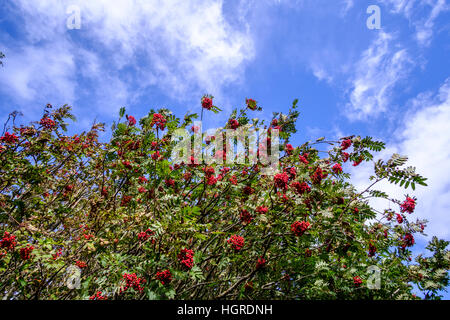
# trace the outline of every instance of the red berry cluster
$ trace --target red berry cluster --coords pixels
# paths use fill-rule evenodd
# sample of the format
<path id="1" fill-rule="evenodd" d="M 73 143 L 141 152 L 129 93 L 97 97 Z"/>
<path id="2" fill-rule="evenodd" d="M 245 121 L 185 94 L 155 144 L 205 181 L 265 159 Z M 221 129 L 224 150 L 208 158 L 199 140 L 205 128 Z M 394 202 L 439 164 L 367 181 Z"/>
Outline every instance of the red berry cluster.
<path id="1" fill-rule="evenodd" d="M 357 288 L 358 287 L 362 284 L 362 281 L 360 277 L 359 276 L 355 276 L 356 277 L 353 277 L 354 284 Z"/>
<path id="2" fill-rule="evenodd" d="M 164 285 L 169 284 L 172 280 L 172 275 L 169 269 L 166 270 L 157 272 L 156 275 L 156 279 L 160 281 L 162 285 Z"/>
<path id="3" fill-rule="evenodd" d="M 298 194 L 302 194 L 310 192 L 311 190 L 310 186 L 305 182 L 301 182 L 295 181 L 291 184 L 291 186 Z"/>
<path id="4" fill-rule="evenodd" d="M 342 150 L 345 150 L 349 148 L 352 144 L 352 143 L 351 139 L 346 139 L 341 142 L 341 146 Z"/>
<path id="5" fill-rule="evenodd" d="M 31 254 L 35 247 L 28 245 L 25 247 L 20 249 L 20 255 L 23 260 L 27 260 L 31 258 Z"/>
<path id="6" fill-rule="evenodd" d="M 410 233 L 406 233 L 402 240 L 403 241 L 402 248 L 410 247 L 414 245 L 415 241 L 413 235 Z"/>
<path id="7" fill-rule="evenodd" d="M 84 268 L 88 266 L 87 265 L 86 262 L 80 261 L 76 261 L 76 265 L 80 268 Z"/>
<path id="8" fill-rule="evenodd" d="M 147 240 L 154 235 L 154 232 L 150 229 L 145 230 L 147 231 L 143 231 L 138 234 L 138 239 L 142 241 L 146 241 Z"/>
<path id="9" fill-rule="evenodd" d="M 127 115 L 126 117 L 128 121 L 128 125 L 130 126 L 134 126 L 136 124 L 136 120 L 133 116 L 129 116 Z"/>
<path id="10" fill-rule="evenodd" d="M 156 125 L 156 127 L 160 129 L 160 130 L 164 130 L 165 129 L 165 125 L 167 120 L 162 115 L 158 113 L 154 113 L 153 116 L 152 123 L 151 121 L 151 126 Z"/>
<path id="11" fill-rule="evenodd" d="M 240 218 L 241 222 L 242 222 L 246 224 L 250 223 L 253 219 L 253 217 L 246 209 L 242 209 L 240 213 Z"/>
<path id="12" fill-rule="evenodd" d="M 135 291 L 142 292 L 144 288 L 140 285 L 145 283 L 147 281 L 144 279 L 140 278 L 134 273 L 129 274 L 125 273 L 122 278 L 126 281 L 125 287 L 121 288 L 120 293 L 127 291 L 130 287 L 134 289 Z"/>
<path id="13" fill-rule="evenodd" d="M 93 300 L 107 300 L 107 297 L 104 295 L 102 295 L 102 291 L 98 291 L 88 299 Z"/>
<path id="14" fill-rule="evenodd" d="M 10 251 L 13 251 L 17 243 L 15 239 L 17 238 L 15 236 L 10 234 L 9 232 L 5 231 L 3 237 L 0 241 L 0 247 L 3 248 L 4 248 Z"/>
<path id="15" fill-rule="evenodd" d="M 318 167 L 315 171 L 311 176 L 312 183 L 315 184 L 319 185 L 320 184 L 322 180 L 326 178 L 328 174 L 325 172 L 324 172 L 322 168 Z"/>
<path id="16" fill-rule="evenodd" d="M 211 110 L 211 109 L 213 105 L 212 99 L 210 97 L 204 96 L 201 101 L 202 106 L 204 109 Z"/>
<path id="17" fill-rule="evenodd" d="M 414 211 L 416 203 L 414 198 L 406 197 L 406 200 L 400 205 L 401 211 L 402 213 L 407 212 L 411 214 Z"/>
<path id="18" fill-rule="evenodd" d="M 277 174 L 274 177 L 274 182 L 276 187 L 280 189 L 287 190 L 289 179 L 289 177 L 287 173 L 285 172 Z"/>
<path id="19" fill-rule="evenodd" d="M 340 164 L 338 163 L 336 163 L 332 168 L 332 169 L 335 174 L 339 174 L 343 172 L 343 170 Z"/>
<path id="20" fill-rule="evenodd" d="M 310 223 L 305 221 L 295 221 L 291 226 L 291 231 L 297 236 L 302 236 L 306 230 L 310 227 Z"/>
<path id="21" fill-rule="evenodd" d="M 308 163 L 309 165 L 309 160 L 308 162 L 307 157 L 310 155 L 306 153 L 302 155 L 299 155 L 299 158 L 300 162 L 301 162 L 307 165 Z"/>
<path id="22" fill-rule="evenodd" d="M 240 251 L 244 245 L 245 241 L 243 237 L 241 236 L 236 235 L 232 235 L 227 241 L 235 251 Z"/>
<path id="23" fill-rule="evenodd" d="M 178 259 L 181 264 L 181 265 L 187 269 L 191 269 L 193 266 L 193 260 L 194 254 L 193 250 L 184 248 L 181 251 L 178 255 Z"/>
<path id="24" fill-rule="evenodd" d="M 18 138 L 15 134 L 11 134 L 7 132 L 5 132 L 4 136 L 0 137 L 0 141 L 10 144 L 12 144 L 17 143 L 18 139 Z"/>
<path id="25" fill-rule="evenodd" d="M 40 120 L 40 124 L 46 129 L 51 129 L 55 127 L 56 125 L 55 121 L 47 117 L 44 117 Z"/>
<path id="26" fill-rule="evenodd" d="M 230 118 L 229 123 L 230 128 L 234 130 L 238 128 L 239 126 L 239 122 L 235 119 L 231 119 Z"/>
<path id="27" fill-rule="evenodd" d="M 266 214 L 268 212 L 268 208 L 264 206 L 260 206 L 256 207 L 256 212 L 260 214 Z"/>
<path id="28" fill-rule="evenodd" d="M 290 144 L 286 144 L 285 149 L 286 153 L 289 155 L 291 155 L 294 149 L 292 145 Z"/>

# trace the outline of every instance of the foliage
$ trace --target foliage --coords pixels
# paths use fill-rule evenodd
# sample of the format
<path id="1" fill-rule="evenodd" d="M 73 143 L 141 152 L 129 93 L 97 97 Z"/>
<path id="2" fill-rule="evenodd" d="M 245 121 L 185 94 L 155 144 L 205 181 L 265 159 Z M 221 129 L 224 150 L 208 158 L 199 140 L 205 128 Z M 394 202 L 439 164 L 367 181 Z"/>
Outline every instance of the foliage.
<path id="1" fill-rule="evenodd" d="M 411 168 L 402 169 L 408 158 L 395 155 L 386 162 L 376 161 L 370 187 L 358 193 L 349 181 L 350 175 L 338 168 L 349 160 L 356 167 L 362 161 L 374 161 L 372 153 L 383 149 L 385 144 L 368 137 L 350 136 L 333 142 L 322 139 L 307 142 L 290 150 L 288 146 L 299 114 L 296 99 L 288 114 L 276 113 L 270 127 L 279 127 L 281 141 L 280 176 L 261 175 L 262 164 L 173 164 L 170 155 L 176 142 L 171 139 L 176 128 L 189 128 L 197 114 L 188 114 L 182 120 L 166 109 L 152 110 L 138 122 L 121 108 L 119 120 L 113 124 L 110 142 L 99 142 L 98 136 L 105 126 L 96 122 L 88 132 L 67 136 L 67 119 L 73 119 L 69 105 L 54 109 L 48 104 L 41 120 L 22 127 L 13 126 L 3 133 L 0 143 L 0 290 L 3 299 L 163 299 L 414 299 L 411 283 L 415 283 L 428 299 L 439 298 L 439 291 L 448 285 L 449 250 L 447 242 L 433 238 L 428 247 L 433 255 L 427 258 L 419 256 L 411 263 L 413 234 L 423 232 L 426 220 L 410 221 L 411 212 L 402 210 L 403 201 L 390 198 L 385 192 L 373 189 L 376 184 L 385 179 L 409 188 L 426 181 Z M 247 106 L 231 115 L 241 125 L 260 125 L 259 120 L 250 121 L 247 113 L 260 110 L 255 100 L 247 100 Z M 400 206 L 398 214 L 389 209 L 379 213 L 367 203 L 371 197 L 382 197 Z M 67 284 L 75 279 L 68 271 L 74 266 L 81 269 L 79 289 Z M 369 287 L 373 278 L 371 266 L 380 268 L 380 288 Z M 325 156 L 319 156 L 318 146 L 330 146 Z M 215 114 L 220 108 L 207 105 Z M 414 207 L 416 198 L 410 200 Z"/>

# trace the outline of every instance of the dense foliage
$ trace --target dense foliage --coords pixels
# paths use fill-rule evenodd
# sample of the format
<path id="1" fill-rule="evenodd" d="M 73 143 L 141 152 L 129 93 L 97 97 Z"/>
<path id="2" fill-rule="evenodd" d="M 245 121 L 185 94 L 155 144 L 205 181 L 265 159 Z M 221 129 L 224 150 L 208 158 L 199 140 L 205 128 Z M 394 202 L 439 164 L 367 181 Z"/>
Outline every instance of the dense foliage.
<path id="1" fill-rule="evenodd" d="M 414 299 L 411 284 L 416 284 L 428 298 L 439 298 L 439 291 L 448 285 L 449 252 L 446 248 L 447 242 L 433 238 L 428 247 L 432 254 L 428 257 L 418 256 L 413 261 L 411 249 L 415 242 L 414 235 L 423 231 L 427 221 L 413 218 L 417 199 L 409 195 L 402 199 L 392 199 L 384 192 L 373 188 L 384 179 L 412 189 L 426 181 L 410 167 L 404 168 L 407 158 L 395 154 L 387 161 L 374 161 L 372 153 L 382 150 L 385 145 L 368 137 L 350 136 L 334 141 L 319 139 L 294 147 L 289 143 L 299 112 L 295 101 L 288 114 L 275 113 L 269 127 L 280 131 L 280 172 L 274 175 L 262 175 L 262 165 L 232 163 L 225 153 L 233 145 L 212 152 L 230 162 L 223 164 L 205 164 L 197 160 L 181 164 L 172 163 L 171 152 L 177 142 L 172 133 L 179 128 L 197 131 L 192 124 L 197 114 L 189 114 L 180 119 L 166 109 L 154 110 L 138 121 L 121 109 L 119 120 L 113 124 L 110 142 L 100 142 L 98 136 L 104 125 L 95 123 L 89 132 L 67 136 L 67 118 L 73 119 L 68 106 L 55 109 L 48 104 L 40 121 L 19 127 L 8 121 L 0 139 L 0 297 L 7 299 L 357 299 Z M 254 100 L 247 99 L 244 108 L 233 111 L 224 128 L 236 129 L 242 126 L 265 127 L 263 122 L 247 115 L 262 110 Z M 375 170 L 367 189 L 359 193 L 349 182 L 350 174 L 343 172 L 346 165 L 358 166 L 362 161 L 373 161 Z M 371 197 L 387 198 L 394 208 L 379 212 L 367 203 Z M 211 95 L 201 99 L 202 115 L 214 116 L 221 110 L 213 105 Z M 203 134 L 203 149 L 216 138 Z"/>

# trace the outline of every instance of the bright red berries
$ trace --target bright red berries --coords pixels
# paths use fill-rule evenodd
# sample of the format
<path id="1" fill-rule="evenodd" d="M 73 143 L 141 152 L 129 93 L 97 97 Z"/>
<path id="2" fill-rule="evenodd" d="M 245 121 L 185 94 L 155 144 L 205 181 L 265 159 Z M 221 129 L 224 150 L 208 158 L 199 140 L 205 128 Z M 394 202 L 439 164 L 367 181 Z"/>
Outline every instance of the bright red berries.
<path id="1" fill-rule="evenodd" d="M 335 174 L 339 174 L 343 172 L 343 170 L 340 164 L 338 163 L 336 163 L 332 168 L 332 169 Z"/>
<path id="2" fill-rule="evenodd" d="M 414 198 L 406 197 L 406 199 L 400 206 L 400 210 L 402 213 L 407 212 L 411 214 L 414 211 L 416 203 Z"/>
<path id="3" fill-rule="evenodd" d="M 162 285 L 166 285 L 170 283 L 172 280 L 172 275 L 169 269 L 166 270 L 157 272 L 156 275 L 156 279 L 160 281 Z"/>
<path id="4" fill-rule="evenodd" d="M 310 192 L 311 190 L 310 186 L 305 182 L 301 182 L 295 181 L 291 184 L 291 186 L 298 194 L 302 194 Z"/>
<path id="5" fill-rule="evenodd" d="M 326 178 L 328 174 L 325 172 L 324 172 L 322 168 L 318 167 L 317 168 L 313 174 L 311 176 L 311 180 L 313 184 L 317 184 L 318 185 L 320 184 L 322 180 Z"/>
<path id="6" fill-rule="evenodd" d="M 141 186 L 141 187 L 138 188 L 138 192 L 140 193 L 144 193 L 148 191 L 147 190 L 146 188 Z"/>
<path id="7" fill-rule="evenodd" d="M 260 206 L 256 207 L 256 212 L 259 214 L 266 214 L 268 212 L 268 208 L 264 206 Z"/>
<path id="8" fill-rule="evenodd" d="M 208 110 L 212 110 L 211 109 L 213 105 L 213 102 L 211 98 L 206 96 L 204 96 L 201 101 L 202 107 L 203 108 Z"/>
<path id="9" fill-rule="evenodd" d="M 352 143 L 351 139 L 346 139 L 341 142 L 341 146 L 342 150 L 345 150 L 349 148 L 352 144 Z"/>
<path id="10" fill-rule="evenodd" d="M 172 179 L 170 178 L 165 180 L 165 185 L 168 187 L 173 187 L 175 185 L 175 181 Z"/>
<path id="11" fill-rule="evenodd" d="M 398 223 L 401 224 L 403 222 L 403 218 L 402 215 L 398 214 L 396 214 L 396 218 Z"/>
<path id="12" fill-rule="evenodd" d="M 120 293 L 122 293 L 126 291 L 130 288 L 132 288 L 136 291 L 138 292 L 142 292 L 144 288 L 140 285 L 145 283 L 147 281 L 144 279 L 140 278 L 134 273 L 128 274 L 126 273 L 122 276 L 125 281 L 125 285 L 122 289 L 121 287 Z"/>
<path id="13" fill-rule="evenodd" d="M 407 233 L 402 239 L 403 245 L 402 243 L 402 248 L 410 247 L 414 245 L 415 241 L 413 235 L 411 233 Z"/>
<path id="14" fill-rule="evenodd" d="M 154 235 L 154 232 L 150 229 L 145 230 L 147 231 L 143 231 L 138 234 L 138 239 L 141 241 L 145 241 L 147 240 Z"/>
<path id="15" fill-rule="evenodd" d="M 306 230 L 310 227 L 310 223 L 305 221 L 295 221 L 291 226 L 291 231 L 297 236 L 302 236 Z"/>
<path id="16" fill-rule="evenodd" d="M 76 261 L 76 266 L 82 269 L 87 267 L 87 263 L 83 261 Z"/>
<path id="17" fill-rule="evenodd" d="M 286 144 L 285 149 L 286 153 L 289 155 L 291 155 L 294 149 L 292 145 L 290 144 Z"/>
<path id="18" fill-rule="evenodd" d="M 28 245 L 25 247 L 20 249 L 20 255 L 23 261 L 24 260 L 29 260 L 31 258 L 31 254 L 34 249 L 34 247 L 30 245 Z"/>
<path id="19" fill-rule="evenodd" d="M 248 224 L 253 220 L 253 216 L 245 209 L 242 209 L 240 213 L 240 219 L 242 223 Z"/>
<path id="20" fill-rule="evenodd" d="M 46 129 L 51 129 L 55 127 L 56 125 L 55 121 L 47 117 L 44 117 L 40 120 L 40 124 Z"/>
<path id="21" fill-rule="evenodd" d="M 364 157 L 359 157 L 358 160 L 354 161 L 354 163 L 352 165 L 356 167 L 357 166 L 362 162 L 363 158 Z"/>
<path id="22" fill-rule="evenodd" d="M 344 163 L 347 162 L 350 156 L 347 152 L 342 152 L 341 156 L 342 160 Z"/>
<path id="23" fill-rule="evenodd" d="M 5 132 L 4 136 L 0 137 L 0 141 L 9 144 L 14 144 L 18 142 L 18 138 L 15 134 L 11 134 L 7 132 Z"/>
<path id="24" fill-rule="evenodd" d="M 230 119 L 229 122 L 229 127 L 234 130 L 238 128 L 239 126 L 239 122 L 235 119 Z"/>
<path id="25" fill-rule="evenodd" d="M 158 113 L 154 113 L 153 116 L 152 121 L 150 125 L 153 127 L 153 125 L 156 125 L 156 128 L 160 128 L 158 129 L 163 130 L 165 129 L 166 122 L 167 120 L 162 115 Z"/>
<path id="26" fill-rule="evenodd" d="M 231 246 L 232 249 L 236 251 L 240 251 L 244 245 L 245 243 L 244 237 L 236 235 L 232 235 L 227 241 Z"/>
<path id="27" fill-rule="evenodd" d="M 5 231 L 3 237 L 0 241 L 0 248 L 4 248 L 10 251 L 13 251 L 16 245 L 17 245 L 16 238 L 15 236 L 10 234 L 9 232 Z"/>
<path id="28" fill-rule="evenodd" d="M 126 117 L 128 121 L 128 125 L 130 126 L 134 126 L 136 124 L 136 120 L 133 116 L 129 116 L 127 115 Z"/>
<path id="29" fill-rule="evenodd" d="M 182 249 L 180 253 L 178 255 L 178 259 L 181 265 L 185 268 L 189 270 L 193 267 L 194 259 L 193 261 L 194 255 L 194 254 L 193 250 L 184 248 L 186 249 Z"/>
<path id="30" fill-rule="evenodd" d="M 301 162 L 307 165 L 308 163 L 309 165 L 309 161 L 307 159 L 307 155 L 305 154 L 303 155 L 299 155 L 299 158 L 300 162 Z"/>
<path id="31" fill-rule="evenodd" d="M 130 201 L 132 200 L 132 196 L 130 195 L 124 195 L 121 201 L 121 206 L 127 206 Z"/>
<path id="32" fill-rule="evenodd" d="M 93 300 L 107 300 L 107 297 L 103 295 L 102 296 L 102 291 L 98 291 L 88 299 Z"/>
<path id="33" fill-rule="evenodd" d="M 132 166 L 130 161 L 122 161 L 122 164 L 126 167 L 124 168 L 131 169 L 132 169 Z"/>
<path id="34" fill-rule="evenodd" d="M 283 173 L 276 174 L 274 177 L 274 182 L 276 187 L 285 190 L 287 190 L 288 185 L 289 177 L 287 173 L 283 172 Z"/>
<path id="35" fill-rule="evenodd" d="M 354 284 L 356 287 L 360 287 L 360 286 L 362 283 L 362 281 L 360 277 L 358 276 L 354 276 L 356 277 L 353 277 Z"/>

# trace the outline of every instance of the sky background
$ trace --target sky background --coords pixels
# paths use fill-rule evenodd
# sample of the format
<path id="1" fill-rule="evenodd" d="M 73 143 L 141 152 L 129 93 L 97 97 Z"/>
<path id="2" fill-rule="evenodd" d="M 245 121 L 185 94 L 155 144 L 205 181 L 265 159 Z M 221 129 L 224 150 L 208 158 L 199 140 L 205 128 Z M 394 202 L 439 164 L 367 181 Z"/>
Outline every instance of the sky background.
<path id="1" fill-rule="evenodd" d="M 293 145 L 323 136 L 334 139 L 353 134 L 364 136 L 368 135 L 386 142 L 388 148 L 374 157 L 386 160 L 395 152 L 408 156 L 419 173 L 428 178 L 428 187 L 417 187 L 415 192 L 386 184 L 382 188 L 401 199 L 406 192 L 419 198 L 414 216 L 431 220 L 427 228 L 428 237 L 418 236 L 415 252 L 422 253 L 426 242 L 433 234 L 450 241 L 450 22 L 450 4 L 448 0 L 251 0 L 212 1 L 200 0 L 113 0 L 38 0 L 0 0 L 0 49 L 6 56 L 0 72 L 0 122 L 4 122 L 11 111 L 16 110 L 23 112 L 22 122 L 39 119 L 47 102 L 57 106 L 68 103 L 79 120 L 74 125 L 77 130 L 87 130 L 95 119 L 110 124 L 117 118 L 120 107 L 125 106 L 128 114 L 141 118 L 152 108 L 168 107 L 181 117 L 188 111 L 200 113 L 200 99 L 205 92 L 214 96 L 214 103 L 228 115 L 233 108 L 244 106 L 245 98 L 255 98 L 264 111 L 253 116 L 270 120 L 273 111 L 287 112 L 294 99 L 298 97 L 301 114 Z M 374 165 L 363 163 L 355 169 L 347 164 L 354 184 L 360 189 L 366 188 Z M 380 7 L 381 29 L 368 29 L 366 22 L 370 15 L 366 10 L 370 4 Z M 81 29 L 68 29 L 67 21 L 71 16 L 71 4 L 80 9 Z M 226 116 L 206 113 L 204 128 L 221 126 Z M 388 202 L 378 201 L 371 204 L 380 209 L 388 207 Z"/>

